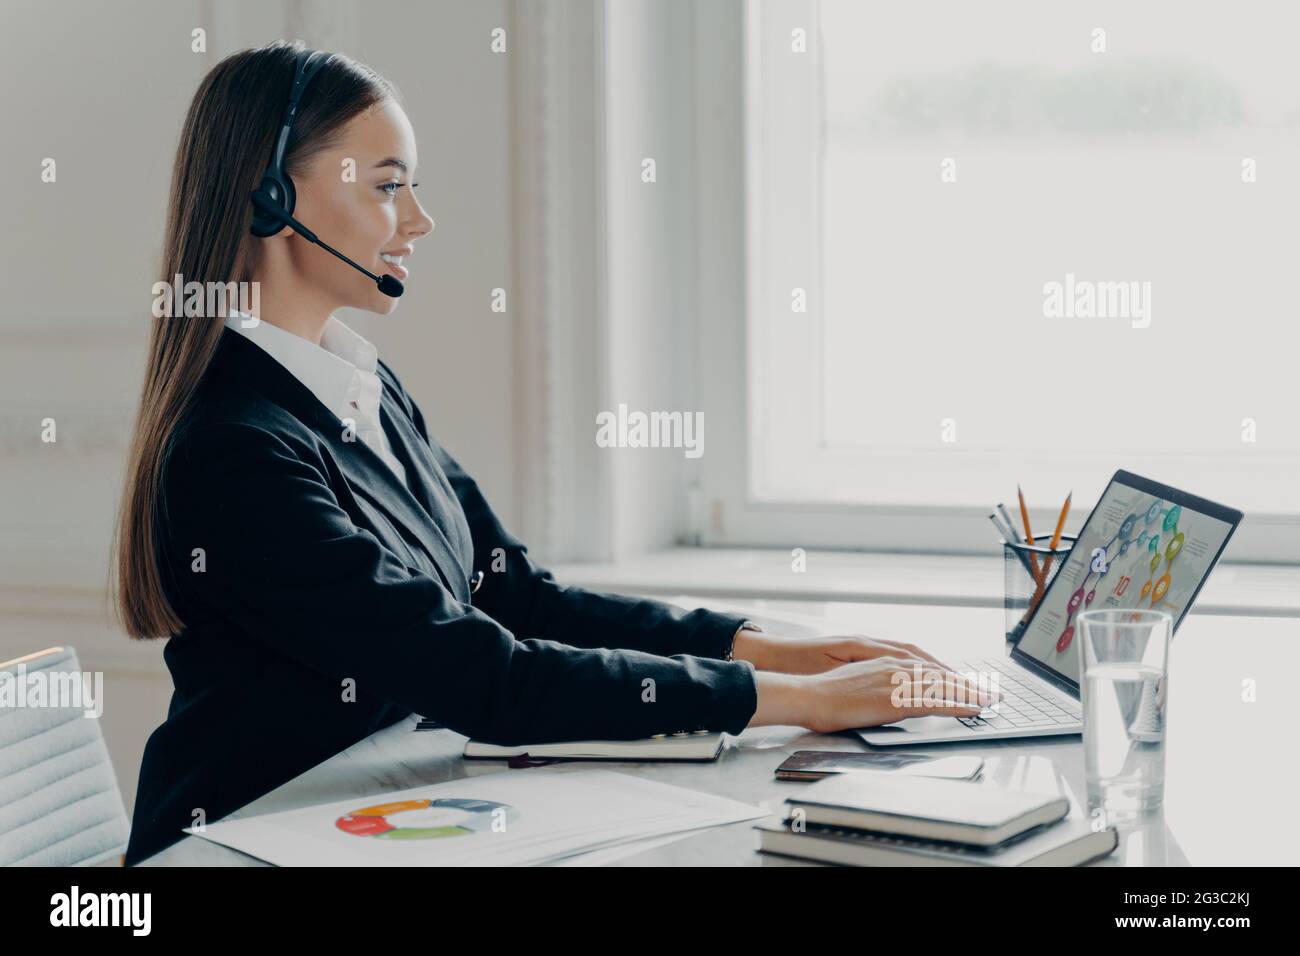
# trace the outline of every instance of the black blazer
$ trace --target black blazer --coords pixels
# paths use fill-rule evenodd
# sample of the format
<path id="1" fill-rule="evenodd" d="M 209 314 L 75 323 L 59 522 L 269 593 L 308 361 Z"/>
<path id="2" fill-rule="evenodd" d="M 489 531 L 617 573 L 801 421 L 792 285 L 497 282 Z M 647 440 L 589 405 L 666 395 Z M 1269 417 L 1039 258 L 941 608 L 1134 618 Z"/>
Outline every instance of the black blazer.
<path id="1" fill-rule="evenodd" d="M 163 478 L 165 516 L 159 537 L 168 594 L 186 626 L 167 640 L 164 655 L 175 685 L 167 719 L 149 738 L 144 753 L 126 862 L 131 865 L 179 840 L 197 816 L 212 823 L 383 727 L 417 713 L 479 740 L 509 744 L 575 739 L 630 739 L 685 730 L 742 731 L 757 706 L 752 666 L 723 660 L 742 618 L 561 586 L 500 524 L 474 482 L 428 434 L 422 415 L 390 369 L 381 361 L 381 420 L 396 456 L 406 468 L 410 491 L 365 443 L 344 440 L 344 426 L 303 384 L 258 346 L 227 328 L 191 411 L 176 430 Z M 470 593 L 476 570 L 484 573 L 481 587 Z"/>

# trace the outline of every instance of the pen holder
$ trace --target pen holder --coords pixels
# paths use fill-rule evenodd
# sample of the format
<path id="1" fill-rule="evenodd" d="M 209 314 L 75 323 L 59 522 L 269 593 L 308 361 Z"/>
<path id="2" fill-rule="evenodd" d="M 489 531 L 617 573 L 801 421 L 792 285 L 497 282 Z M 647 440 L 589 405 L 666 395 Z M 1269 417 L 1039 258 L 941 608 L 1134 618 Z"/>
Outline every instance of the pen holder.
<path id="1" fill-rule="evenodd" d="M 1038 587 L 1033 571 L 1036 561 L 1038 569 L 1047 566 L 1047 573 L 1043 585 L 1043 592 L 1063 565 L 1076 539 L 1074 535 L 1063 535 L 1054 551 L 1047 543 L 1032 545 L 1020 542 L 1003 542 L 1004 570 L 1005 587 L 1004 591 L 1005 633 L 1006 640 L 1013 643 L 1019 640 L 1023 632 L 1029 610 L 1034 603 Z M 1050 565 L 1046 565 L 1050 556 Z"/>

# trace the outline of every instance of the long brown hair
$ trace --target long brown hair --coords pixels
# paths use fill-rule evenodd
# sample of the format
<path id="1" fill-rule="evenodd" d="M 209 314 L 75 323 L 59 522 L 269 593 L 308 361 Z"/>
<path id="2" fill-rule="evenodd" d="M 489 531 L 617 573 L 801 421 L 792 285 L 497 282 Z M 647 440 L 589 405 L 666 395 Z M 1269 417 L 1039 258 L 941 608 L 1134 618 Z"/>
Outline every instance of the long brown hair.
<path id="1" fill-rule="evenodd" d="M 176 152 L 161 257 L 161 281 L 170 285 L 178 273 L 184 282 L 249 282 L 258 264 L 260 244 L 249 232 L 252 209 L 248 196 L 258 186 L 272 152 L 287 103 L 300 44 L 280 41 L 260 48 L 240 51 L 220 61 L 203 79 L 188 110 Z M 162 478 L 173 435 L 191 407 L 223 332 L 223 322 L 217 317 L 192 318 L 167 316 L 153 320 L 141 398 L 128 456 L 124 494 L 118 514 L 111 591 L 116 593 L 117 613 L 126 632 L 133 638 L 161 637 L 180 632 L 184 625 L 165 592 L 161 549 L 165 516 Z M 379 74 L 341 54 L 334 54 L 315 75 L 298 111 L 284 163 L 289 176 L 300 173 L 317 153 L 330 146 L 346 122 L 386 97 L 397 98 L 396 89 Z"/>

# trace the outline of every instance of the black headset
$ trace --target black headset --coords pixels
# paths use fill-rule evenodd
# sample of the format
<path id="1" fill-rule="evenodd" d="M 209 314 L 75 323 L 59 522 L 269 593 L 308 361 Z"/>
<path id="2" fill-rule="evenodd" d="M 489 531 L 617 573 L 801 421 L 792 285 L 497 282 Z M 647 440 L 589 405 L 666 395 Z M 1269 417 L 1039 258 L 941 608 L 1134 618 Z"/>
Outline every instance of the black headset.
<path id="1" fill-rule="evenodd" d="M 293 217 L 296 201 L 296 193 L 292 180 L 285 171 L 284 164 L 288 141 L 300 102 L 311 79 L 333 54 L 303 48 L 297 55 L 293 81 L 287 106 L 271 159 L 256 190 L 250 196 L 254 209 L 250 230 L 255 237 L 264 238 L 274 236 L 286 226 L 293 227 L 302 238 L 321 247 L 376 282 L 379 291 L 391 297 L 400 297 L 404 291 L 402 283 L 392 275 L 377 276 L 322 241 L 309 229 Z"/>
<path id="2" fill-rule="evenodd" d="M 303 94 L 311 79 L 329 57 L 328 53 L 304 49 L 297 55 L 294 78 L 286 110 L 277 138 L 271 160 L 264 173 L 257 191 L 288 215 L 292 215 L 296 202 L 296 193 L 291 179 L 284 170 L 284 160 L 293 123 Z M 262 238 L 273 236 L 282 230 L 286 224 L 281 218 L 262 213 L 255 200 L 255 209 L 251 229 L 253 235 Z"/>

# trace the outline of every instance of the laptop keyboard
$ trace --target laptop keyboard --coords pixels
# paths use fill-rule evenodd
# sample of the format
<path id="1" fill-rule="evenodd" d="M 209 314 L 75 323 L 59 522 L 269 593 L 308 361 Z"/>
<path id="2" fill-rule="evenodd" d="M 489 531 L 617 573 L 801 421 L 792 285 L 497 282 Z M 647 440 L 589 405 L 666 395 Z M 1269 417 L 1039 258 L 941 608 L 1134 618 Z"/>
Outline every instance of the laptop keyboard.
<path id="1" fill-rule="evenodd" d="M 1081 723 L 1081 714 L 1078 702 L 1040 692 L 1037 683 L 1020 679 L 1022 673 L 1004 661 L 993 659 L 965 660 L 953 667 L 960 674 L 971 670 L 988 675 L 996 671 L 1001 699 L 993 708 L 985 708 L 977 717 L 961 717 L 955 718 L 972 729 L 981 730 L 1032 728 Z"/>

